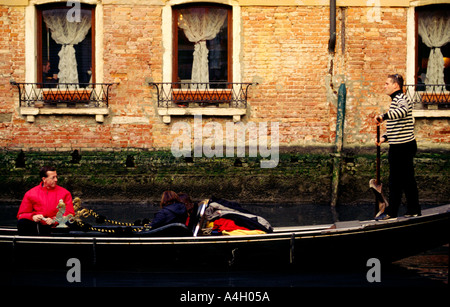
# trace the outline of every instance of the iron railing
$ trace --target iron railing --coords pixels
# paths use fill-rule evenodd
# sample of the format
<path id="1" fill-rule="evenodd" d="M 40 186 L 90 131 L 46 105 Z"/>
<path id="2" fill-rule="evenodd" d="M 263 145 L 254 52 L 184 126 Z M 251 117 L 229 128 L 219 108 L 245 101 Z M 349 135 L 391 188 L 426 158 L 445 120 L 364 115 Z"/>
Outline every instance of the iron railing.
<path id="1" fill-rule="evenodd" d="M 11 81 L 11 85 L 16 86 L 19 91 L 20 107 L 27 107 L 89 107 L 93 108 L 104 107 L 108 107 L 109 101 L 109 91 L 111 86 L 118 83 L 60 83 L 52 85 L 41 83 L 22 83 Z"/>
<path id="2" fill-rule="evenodd" d="M 158 107 L 168 108 L 171 107 L 198 107 L 219 106 L 223 106 L 231 108 L 246 108 L 247 106 L 248 88 L 252 85 L 256 85 L 258 83 L 240 83 L 218 82 L 199 83 L 185 82 L 163 82 L 159 83 L 152 83 L 148 84 L 155 87 L 157 91 Z"/>
<path id="3" fill-rule="evenodd" d="M 414 103 L 415 107 L 419 107 L 423 106 L 434 105 L 445 107 L 450 107 L 450 84 L 429 85 L 421 84 L 416 84 L 412 85 L 404 85 L 405 93 L 412 102 Z"/>

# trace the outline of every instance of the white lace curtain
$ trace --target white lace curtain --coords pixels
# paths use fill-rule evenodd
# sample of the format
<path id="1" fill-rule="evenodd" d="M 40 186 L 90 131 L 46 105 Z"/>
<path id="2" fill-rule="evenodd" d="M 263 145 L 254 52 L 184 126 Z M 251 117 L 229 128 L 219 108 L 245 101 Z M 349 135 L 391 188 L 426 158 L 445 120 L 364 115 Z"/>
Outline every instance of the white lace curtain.
<path id="1" fill-rule="evenodd" d="M 46 25 L 51 31 L 51 35 L 55 42 L 62 45 L 59 55 L 59 70 L 58 77 L 60 83 L 78 83 L 78 72 L 74 46 L 84 40 L 91 27 L 91 12 L 82 10 L 81 9 L 79 22 L 75 21 L 71 22 L 68 19 L 67 14 L 68 10 L 60 9 L 56 9 L 52 10 L 43 11 L 43 18 Z"/>
<path id="2" fill-rule="evenodd" d="M 227 10 L 218 8 L 192 8 L 190 9 L 184 9 L 180 10 L 180 14 L 178 20 L 179 27 L 183 30 L 188 40 L 194 43 L 194 47 L 191 82 L 194 83 L 208 83 L 209 81 L 208 50 L 205 41 L 214 39 L 221 29 L 227 16 Z M 206 88 L 206 86 L 204 85 L 198 88 Z"/>
<path id="3" fill-rule="evenodd" d="M 421 12 L 418 21 L 418 26 L 419 34 L 426 45 L 431 48 L 430 54 L 429 56 L 425 84 L 444 84 L 444 62 L 443 55 L 441 51 L 441 47 L 450 42 L 450 13 L 445 11 L 435 11 L 433 12 Z"/>

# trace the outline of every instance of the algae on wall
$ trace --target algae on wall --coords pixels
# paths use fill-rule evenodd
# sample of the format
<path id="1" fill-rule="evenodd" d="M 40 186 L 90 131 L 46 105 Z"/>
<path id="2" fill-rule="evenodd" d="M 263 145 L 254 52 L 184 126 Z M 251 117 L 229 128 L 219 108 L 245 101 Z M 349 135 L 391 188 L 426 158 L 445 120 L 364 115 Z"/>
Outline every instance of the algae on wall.
<path id="1" fill-rule="evenodd" d="M 158 203 L 163 190 L 171 190 L 188 193 L 196 200 L 215 196 L 245 203 L 261 203 L 330 204 L 333 157 L 329 154 L 281 153 L 277 167 L 264 169 L 260 167 L 260 157 L 247 158 L 175 158 L 170 151 L 154 151 L 124 150 L 119 151 L 90 152 L 24 152 L 10 151 L 0 152 L 1 171 L 0 178 L 0 199 L 20 200 L 26 191 L 39 183 L 38 169 L 45 164 L 55 165 L 58 172 L 60 185 L 70 190 L 73 196 L 77 196 L 85 200 L 100 200 L 141 202 L 145 201 Z M 339 185 L 338 204 L 373 202 L 373 194 L 369 190 L 368 181 L 375 176 L 375 155 L 355 155 L 347 153 L 343 155 Z M 450 201 L 450 189 L 448 182 L 450 171 L 449 155 L 421 153 L 416 159 L 416 174 L 421 200 L 428 202 L 445 203 Z M 388 169 L 387 156 L 382 156 L 382 173 L 383 190 L 388 191 Z"/>

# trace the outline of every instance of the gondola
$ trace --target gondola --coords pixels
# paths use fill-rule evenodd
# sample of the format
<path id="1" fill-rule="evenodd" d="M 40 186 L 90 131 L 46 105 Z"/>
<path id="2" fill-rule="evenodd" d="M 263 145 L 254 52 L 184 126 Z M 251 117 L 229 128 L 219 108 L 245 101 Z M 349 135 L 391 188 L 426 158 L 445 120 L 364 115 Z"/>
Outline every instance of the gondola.
<path id="1" fill-rule="evenodd" d="M 450 204 L 423 210 L 421 216 L 413 217 L 403 217 L 382 221 L 369 220 L 363 221 L 344 221 L 331 224 L 291 227 L 274 227 L 272 232 L 264 234 L 231 236 L 223 235 L 206 235 L 202 233 L 204 205 L 198 208 L 198 222 L 192 230 L 181 224 L 171 224 L 155 230 L 123 232 L 81 231 L 58 231 L 49 236 L 19 236 L 15 227 L 0 227 L 0 264 L 7 269 L 26 266 L 48 266 L 65 268 L 69 258 L 77 258 L 83 266 L 98 269 L 147 268 L 158 270 L 172 269 L 176 270 L 189 269 L 207 270 L 224 268 L 267 269 L 272 267 L 311 268 L 316 264 L 320 266 L 329 265 L 333 266 L 366 265 L 367 259 L 376 258 L 382 262 L 392 262 L 449 243 L 449 232 Z M 113 229 L 103 225 L 104 230 Z"/>

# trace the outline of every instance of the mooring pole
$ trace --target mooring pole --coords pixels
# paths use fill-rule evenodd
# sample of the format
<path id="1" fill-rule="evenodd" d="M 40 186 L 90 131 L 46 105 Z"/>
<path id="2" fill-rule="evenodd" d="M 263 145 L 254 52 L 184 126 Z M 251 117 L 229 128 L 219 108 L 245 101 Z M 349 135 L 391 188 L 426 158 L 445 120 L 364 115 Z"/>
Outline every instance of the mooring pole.
<path id="1" fill-rule="evenodd" d="M 341 152 L 343 147 L 344 125 L 345 116 L 346 98 L 346 87 L 344 82 L 342 82 L 339 88 L 338 94 L 337 117 L 336 130 L 336 134 L 335 141 L 336 147 L 335 152 L 340 153 Z"/>
<path id="2" fill-rule="evenodd" d="M 344 82 L 342 82 L 339 88 L 338 94 L 337 117 L 336 127 L 335 148 L 335 152 L 333 160 L 332 188 L 331 202 L 331 206 L 334 207 L 336 206 L 338 198 L 338 191 L 340 171 L 341 153 L 343 146 L 344 126 L 345 116 L 346 94 L 346 87 Z"/>

